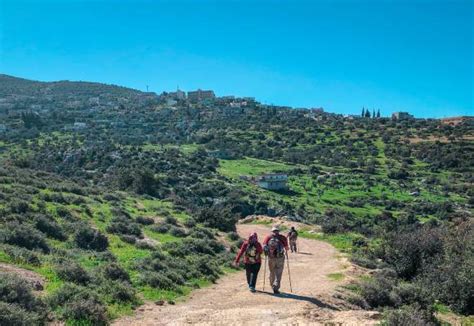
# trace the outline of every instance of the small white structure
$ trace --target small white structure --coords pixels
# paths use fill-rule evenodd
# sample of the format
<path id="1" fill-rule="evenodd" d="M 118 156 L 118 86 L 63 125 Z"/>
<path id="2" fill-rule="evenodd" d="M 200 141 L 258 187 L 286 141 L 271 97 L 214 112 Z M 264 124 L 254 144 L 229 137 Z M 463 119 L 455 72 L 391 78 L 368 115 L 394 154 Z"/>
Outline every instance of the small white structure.
<path id="1" fill-rule="evenodd" d="M 268 173 L 270 174 L 265 174 L 260 176 L 256 178 L 256 183 L 259 187 L 270 190 L 281 190 L 286 189 L 288 188 L 287 181 L 288 183 L 288 178 L 287 174 L 279 173 Z"/>
<path id="2" fill-rule="evenodd" d="M 87 124 L 82 122 L 75 122 L 73 126 L 73 129 L 76 130 L 80 130 L 85 129 L 87 128 Z"/>

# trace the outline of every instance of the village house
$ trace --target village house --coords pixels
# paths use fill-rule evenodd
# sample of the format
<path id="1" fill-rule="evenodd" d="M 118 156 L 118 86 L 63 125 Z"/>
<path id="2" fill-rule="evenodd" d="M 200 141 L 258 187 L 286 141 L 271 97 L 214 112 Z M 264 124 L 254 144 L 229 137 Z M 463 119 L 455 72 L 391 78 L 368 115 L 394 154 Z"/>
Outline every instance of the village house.
<path id="1" fill-rule="evenodd" d="M 200 102 L 204 100 L 213 99 L 215 98 L 215 94 L 214 91 L 210 90 L 203 90 L 199 89 L 195 91 L 190 91 L 187 93 L 188 99 L 191 102 Z"/>
<path id="2" fill-rule="evenodd" d="M 392 114 L 392 120 L 407 120 L 412 119 L 415 117 L 407 112 L 395 112 L 393 113 Z"/>
<path id="3" fill-rule="evenodd" d="M 269 174 L 264 174 L 256 178 L 256 183 L 259 187 L 270 190 L 281 190 L 288 189 L 288 184 L 287 186 L 288 179 L 288 175 L 283 173 L 267 173 Z"/>

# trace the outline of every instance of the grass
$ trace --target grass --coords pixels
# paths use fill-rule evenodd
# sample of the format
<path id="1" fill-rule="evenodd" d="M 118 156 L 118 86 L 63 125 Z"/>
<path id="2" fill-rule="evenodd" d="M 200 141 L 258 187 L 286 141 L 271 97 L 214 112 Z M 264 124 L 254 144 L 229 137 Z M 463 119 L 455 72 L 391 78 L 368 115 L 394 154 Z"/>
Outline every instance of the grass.
<path id="1" fill-rule="evenodd" d="M 219 171 L 222 174 L 232 178 L 237 178 L 242 175 L 252 176 L 256 176 L 264 173 L 268 173 L 280 171 L 287 171 L 295 167 L 291 165 L 277 162 L 257 159 L 251 158 L 244 158 L 246 159 L 232 160 L 219 160 L 220 164 Z"/>
<path id="2" fill-rule="evenodd" d="M 359 235 L 355 233 L 331 234 L 315 233 L 311 233 L 305 230 L 299 230 L 299 237 L 305 238 L 323 241 L 327 242 L 333 246 L 338 250 L 344 253 L 350 253 L 352 250 L 352 245 L 353 239 L 357 238 Z"/>
<path id="3" fill-rule="evenodd" d="M 330 273 L 332 274 L 328 274 L 327 277 L 331 280 L 336 281 L 340 281 L 344 279 L 345 278 L 344 274 L 340 273 Z"/>

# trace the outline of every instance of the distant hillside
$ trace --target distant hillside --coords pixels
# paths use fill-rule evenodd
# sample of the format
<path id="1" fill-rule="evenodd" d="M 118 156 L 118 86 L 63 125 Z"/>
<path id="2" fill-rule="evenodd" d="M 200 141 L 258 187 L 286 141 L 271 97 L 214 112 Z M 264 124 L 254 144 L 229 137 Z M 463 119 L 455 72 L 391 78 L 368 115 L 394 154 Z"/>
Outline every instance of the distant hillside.
<path id="1" fill-rule="evenodd" d="M 74 81 L 68 81 L 68 80 L 53 82 L 47 82 L 35 81 L 2 74 L 0 74 L 0 96 L 10 96 L 14 95 L 29 96 L 42 96 L 46 95 L 59 96 L 79 96 L 83 95 L 92 96 L 99 96 L 106 93 L 117 96 L 127 96 L 137 94 L 141 94 L 144 92 L 120 86 L 92 82 Z"/>

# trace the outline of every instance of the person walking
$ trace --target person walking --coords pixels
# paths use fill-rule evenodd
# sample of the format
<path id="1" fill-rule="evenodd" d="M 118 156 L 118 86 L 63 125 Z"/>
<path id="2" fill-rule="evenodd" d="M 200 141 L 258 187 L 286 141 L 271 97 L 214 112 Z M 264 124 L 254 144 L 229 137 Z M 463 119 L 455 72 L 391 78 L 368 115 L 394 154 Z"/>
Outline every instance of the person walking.
<path id="1" fill-rule="evenodd" d="M 259 271 L 261 267 L 261 255 L 263 251 L 262 245 L 259 243 L 257 233 L 252 233 L 247 240 L 244 241 L 241 247 L 239 252 L 236 257 L 234 263 L 235 266 L 238 266 L 241 257 L 244 256 L 244 262 L 246 273 L 247 283 L 251 292 L 256 292 L 256 284 Z"/>
<path id="2" fill-rule="evenodd" d="M 285 261 L 285 255 L 287 258 L 288 247 L 288 243 L 287 239 L 284 235 L 280 234 L 280 231 L 278 227 L 274 226 L 271 231 L 273 232 L 265 238 L 263 242 L 265 255 L 268 257 L 270 283 L 272 287 L 274 294 L 279 294 L 280 290 L 279 292 Z"/>
<path id="3" fill-rule="evenodd" d="M 293 225 L 287 235 L 288 240 L 289 238 L 290 248 L 291 252 L 297 252 L 297 243 L 298 233 Z"/>

